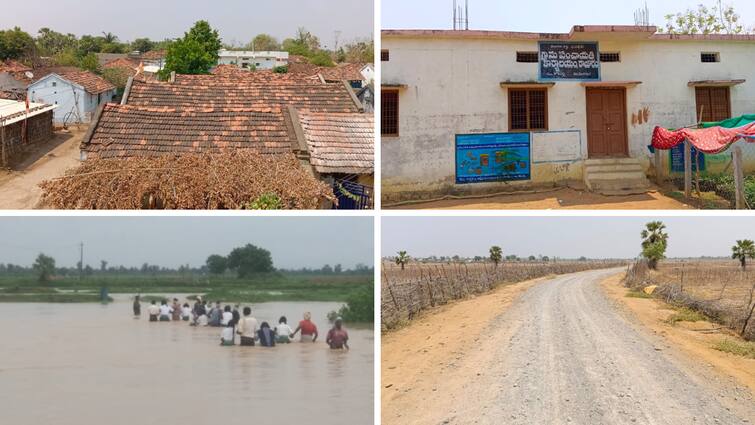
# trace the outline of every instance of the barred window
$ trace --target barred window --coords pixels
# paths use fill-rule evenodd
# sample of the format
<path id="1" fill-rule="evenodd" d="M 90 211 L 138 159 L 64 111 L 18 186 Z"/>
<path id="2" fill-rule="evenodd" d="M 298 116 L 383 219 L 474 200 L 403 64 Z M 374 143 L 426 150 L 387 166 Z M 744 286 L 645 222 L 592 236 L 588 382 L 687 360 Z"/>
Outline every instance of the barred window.
<path id="1" fill-rule="evenodd" d="M 399 94 L 397 90 L 381 90 L 381 134 L 385 136 L 398 136 L 399 132 Z"/>
<path id="2" fill-rule="evenodd" d="M 618 52 L 601 52 L 600 55 L 600 61 L 603 62 L 620 62 L 620 53 Z"/>
<path id="3" fill-rule="evenodd" d="M 547 130 L 547 89 L 535 88 L 537 89 L 509 89 L 509 127 L 510 131 Z"/>
<path id="4" fill-rule="evenodd" d="M 705 52 L 701 53 L 701 62 L 704 63 L 713 63 L 720 62 L 720 54 L 716 52 Z"/>
<path id="5" fill-rule="evenodd" d="M 390 59 L 390 55 L 389 50 L 384 49 L 382 50 L 381 51 L 381 62 L 388 62 Z"/>

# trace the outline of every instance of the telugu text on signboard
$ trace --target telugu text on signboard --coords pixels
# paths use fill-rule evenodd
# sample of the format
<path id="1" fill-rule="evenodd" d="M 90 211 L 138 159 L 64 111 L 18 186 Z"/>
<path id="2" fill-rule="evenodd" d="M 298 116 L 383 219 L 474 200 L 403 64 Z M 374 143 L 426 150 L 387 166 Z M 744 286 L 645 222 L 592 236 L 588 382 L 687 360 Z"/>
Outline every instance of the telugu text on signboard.
<path id="1" fill-rule="evenodd" d="M 500 181 L 523 180 L 530 180 L 530 133 L 496 133 L 494 134 L 472 134 L 456 136 L 456 184 Z"/>
<path id="2" fill-rule="evenodd" d="M 539 46 L 539 80 L 546 81 L 575 80 L 580 81 L 600 81 L 600 56 L 597 42 L 562 42 L 540 41 Z"/>

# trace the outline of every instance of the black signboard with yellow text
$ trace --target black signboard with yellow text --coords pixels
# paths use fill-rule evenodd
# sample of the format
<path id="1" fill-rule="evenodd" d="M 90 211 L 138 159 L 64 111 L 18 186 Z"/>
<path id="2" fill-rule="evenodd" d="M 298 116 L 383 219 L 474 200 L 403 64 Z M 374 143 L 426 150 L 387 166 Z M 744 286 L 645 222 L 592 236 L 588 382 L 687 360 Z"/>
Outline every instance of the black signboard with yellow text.
<path id="1" fill-rule="evenodd" d="M 539 46 L 539 81 L 601 81 L 600 57 L 598 43 L 593 42 L 540 41 Z"/>

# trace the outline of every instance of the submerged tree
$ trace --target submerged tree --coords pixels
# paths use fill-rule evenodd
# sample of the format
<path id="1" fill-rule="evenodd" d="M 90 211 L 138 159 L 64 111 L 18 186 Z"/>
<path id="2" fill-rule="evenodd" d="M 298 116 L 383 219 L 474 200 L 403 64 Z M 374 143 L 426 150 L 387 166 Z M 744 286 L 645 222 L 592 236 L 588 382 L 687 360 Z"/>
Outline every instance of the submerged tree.
<path id="1" fill-rule="evenodd" d="M 755 243 L 751 240 L 737 240 L 735 245 L 732 248 L 732 258 L 737 259 L 740 263 L 742 270 L 746 270 L 746 264 L 747 258 L 751 259 L 755 258 Z"/>
<path id="2" fill-rule="evenodd" d="M 646 228 L 641 232 L 642 242 L 642 256 L 647 259 L 649 268 L 655 270 L 659 261 L 665 258 L 668 236 L 665 232 L 665 224 L 659 221 L 654 221 L 646 224 Z"/>
<path id="3" fill-rule="evenodd" d="M 395 263 L 401 267 L 401 270 L 404 270 L 406 265 L 410 260 L 410 256 L 408 255 L 406 251 L 399 251 L 398 254 L 395 259 Z"/>
<path id="4" fill-rule="evenodd" d="M 489 251 L 491 262 L 492 260 L 497 268 L 498 265 L 502 259 L 502 251 L 501 247 L 497 246 L 492 246 Z"/>
<path id="5" fill-rule="evenodd" d="M 54 258 L 45 255 L 40 253 L 36 259 L 33 265 L 33 269 L 38 273 L 38 278 L 40 282 L 48 282 L 51 278 L 55 271 L 55 262 Z"/>

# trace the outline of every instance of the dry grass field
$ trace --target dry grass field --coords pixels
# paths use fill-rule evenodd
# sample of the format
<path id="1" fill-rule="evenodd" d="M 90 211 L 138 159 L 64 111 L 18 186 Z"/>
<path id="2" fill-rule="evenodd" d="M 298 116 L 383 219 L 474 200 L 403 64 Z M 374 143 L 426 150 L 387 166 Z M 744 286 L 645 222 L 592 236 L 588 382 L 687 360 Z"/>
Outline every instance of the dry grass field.
<path id="1" fill-rule="evenodd" d="M 689 308 L 702 313 L 720 323 L 727 325 L 748 339 L 755 339 L 755 328 L 750 317 L 755 295 L 755 267 L 743 271 L 736 260 L 710 259 L 697 259 L 693 260 L 667 260 L 660 263 L 657 270 L 648 270 L 644 263 L 637 263 L 628 269 L 626 284 L 631 287 L 658 285 L 658 294 L 668 302 Z M 748 318 L 750 323 L 744 328 Z"/>

